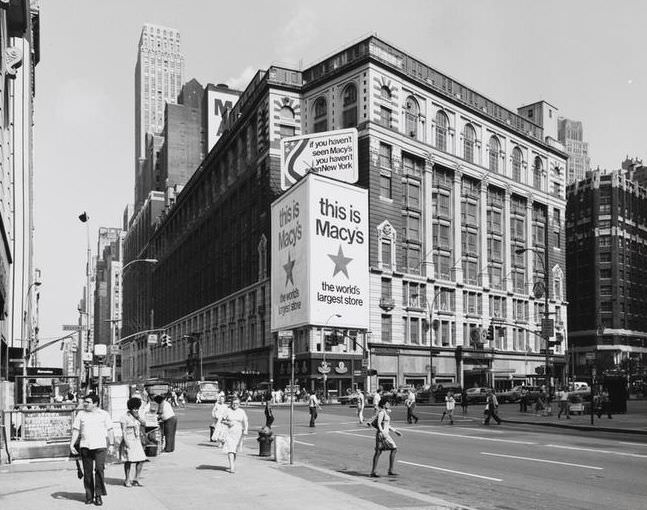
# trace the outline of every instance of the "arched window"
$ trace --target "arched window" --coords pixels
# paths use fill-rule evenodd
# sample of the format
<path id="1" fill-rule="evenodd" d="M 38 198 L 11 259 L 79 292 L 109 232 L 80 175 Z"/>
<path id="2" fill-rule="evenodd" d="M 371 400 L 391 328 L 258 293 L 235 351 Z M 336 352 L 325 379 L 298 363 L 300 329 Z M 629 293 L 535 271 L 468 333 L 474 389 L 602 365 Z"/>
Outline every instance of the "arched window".
<path id="1" fill-rule="evenodd" d="M 327 120 L 327 102 L 324 97 L 320 97 L 315 101 L 314 108 L 314 132 L 321 132 L 326 131 L 328 127 Z"/>
<path id="2" fill-rule="evenodd" d="M 436 148 L 443 151 L 447 151 L 447 142 L 449 121 L 446 115 L 441 110 L 436 115 Z"/>
<path id="3" fill-rule="evenodd" d="M 491 172 L 498 173 L 499 158 L 500 150 L 500 144 L 496 136 L 491 136 L 488 144 L 489 150 L 489 169 Z"/>
<path id="4" fill-rule="evenodd" d="M 385 85 L 381 87 L 381 89 L 380 94 L 382 99 L 385 100 L 390 101 L 392 97 L 391 91 L 389 87 Z"/>
<path id="5" fill-rule="evenodd" d="M 288 106 L 283 106 L 280 111 L 280 119 L 286 121 L 294 121 L 295 115 L 293 109 Z"/>
<path id="6" fill-rule="evenodd" d="M 474 128 L 470 124 L 466 124 L 464 129 L 463 136 L 463 151 L 464 159 L 470 162 L 474 162 L 474 152 L 475 140 L 476 136 Z"/>
<path id="7" fill-rule="evenodd" d="M 512 154 L 512 176 L 513 180 L 517 182 L 521 182 L 521 175 L 522 159 L 523 159 L 521 151 L 518 147 L 514 147 Z"/>
<path id="8" fill-rule="evenodd" d="M 344 88 L 342 95 L 342 104 L 343 108 L 342 117 L 342 128 L 356 127 L 357 123 L 357 87 L 353 84 L 349 84 Z"/>
<path id="9" fill-rule="evenodd" d="M 536 157 L 534 162 L 533 175 L 533 184 L 535 188 L 540 189 L 542 188 L 542 172 L 543 174 L 542 162 L 540 158 Z"/>
<path id="10" fill-rule="evenodd" d="M 420 109 L 419 105 L 417 101 L 413 96 L 409 96 L 406 101 L 405 106 L 405 130 L 406 135 L 414 138 L 417 137 L 418 126 L 418 122 L 420 114 Z"/>

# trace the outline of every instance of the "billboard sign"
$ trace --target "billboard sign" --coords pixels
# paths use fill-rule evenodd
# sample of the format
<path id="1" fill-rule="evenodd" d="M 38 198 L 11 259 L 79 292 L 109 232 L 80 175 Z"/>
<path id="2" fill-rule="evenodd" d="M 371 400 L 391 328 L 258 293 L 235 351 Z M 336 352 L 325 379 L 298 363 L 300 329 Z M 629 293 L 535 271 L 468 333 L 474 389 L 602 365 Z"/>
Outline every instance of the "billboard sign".
<path id="1" fill-rule="evenodd" d="M 309 173 L 321 174 L 350 184 L 358 182 L 357 141 L 357 130 L 353 128 L 283 138 L 281 140 L 281 190 L 287 190 L 305 175 Z"/>
<path id="2" fill-rule="evenodd" d="M 316 174 L 309 174 L 272 204 L 272 330 L 289 329 L 308 325 L 368 329 L 369 300 L 368 245 L 368 194 L 366 190 Z"/>

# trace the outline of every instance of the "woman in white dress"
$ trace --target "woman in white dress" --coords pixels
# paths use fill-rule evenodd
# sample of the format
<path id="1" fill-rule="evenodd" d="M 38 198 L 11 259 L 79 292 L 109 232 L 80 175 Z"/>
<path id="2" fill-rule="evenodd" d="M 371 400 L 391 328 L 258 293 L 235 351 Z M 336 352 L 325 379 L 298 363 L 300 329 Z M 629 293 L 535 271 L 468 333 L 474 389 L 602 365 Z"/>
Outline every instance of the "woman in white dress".
<path id="1" fill-rule="evenodd" d="M 228 470 L 231 474 L 235 472 L 236 455 L 242 445 L 243 435 L 247 435 L 248 431 L 248 418 L 246 413 L 240 406 L 240 399 L 236 397 L 232 400 L 231 407 L 227 414 L 222 420 L 225 425 L 229 427 L 224 444 L 224 451 L 228 454 L 229 468 Z"/>
<path id="2" fill-rule="evenodd" d="M 216 446 L 222 446 L 227 435 L 228 429 L 222 421 L 224 417 L 228 414 L 229 410 L 228 406 L 225 403 L 224 395 L 219 395 L 211 413 L 214 420 L 213 425 L 213 430 L 211 440 L 216 443 Z"/>
<path id="3" fill-rule="evenodd" d="M 122 416 L 120 420 L 122 431 L 122 442 L 120 448 L 121 458 L 124 463 L 125 480 L 124 485 L 127 487 L 138 486 L 142 486 L 139 480 L 146 456 L 142 445 L 141 428 L 144 423 L 139 414 L 139 410 L 142 404 L 142 399 L 135 397 L 131 397 L 127 402 L 128 412 Z"/>

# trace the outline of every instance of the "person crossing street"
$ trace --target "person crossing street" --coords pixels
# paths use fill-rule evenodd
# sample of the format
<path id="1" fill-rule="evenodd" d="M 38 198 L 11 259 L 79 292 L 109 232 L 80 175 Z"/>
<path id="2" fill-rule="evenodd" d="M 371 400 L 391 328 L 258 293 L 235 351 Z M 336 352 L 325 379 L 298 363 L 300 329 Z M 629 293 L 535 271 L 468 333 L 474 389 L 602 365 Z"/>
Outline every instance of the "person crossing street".
<path id="1" fill-rule="evenodd" d="M 409 389 L 407 397 L 405 401 L 405 405 L 407 409 L 407 423 L 411 424 L 414 419 L 416 424 L 419 419 L 414 413 L 416 406 L 416 398 L 415 394 L 412 389 Z"/>

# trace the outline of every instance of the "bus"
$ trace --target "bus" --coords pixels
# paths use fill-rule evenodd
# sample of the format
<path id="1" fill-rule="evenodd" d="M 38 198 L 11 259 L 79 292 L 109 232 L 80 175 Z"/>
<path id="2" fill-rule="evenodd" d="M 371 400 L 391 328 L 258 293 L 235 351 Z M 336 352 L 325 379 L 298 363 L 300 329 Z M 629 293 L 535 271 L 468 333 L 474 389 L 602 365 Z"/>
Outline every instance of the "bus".
<path id="1" fill-rule="evenodd" d="M 218 381 L 188 381 L 184 389 L 186 396 L 188 402 L 195 402 L 196 400 L 197 393 L 200 392 L 202 402 L 214 402 L 217 400 L 220 390 Z"/>

